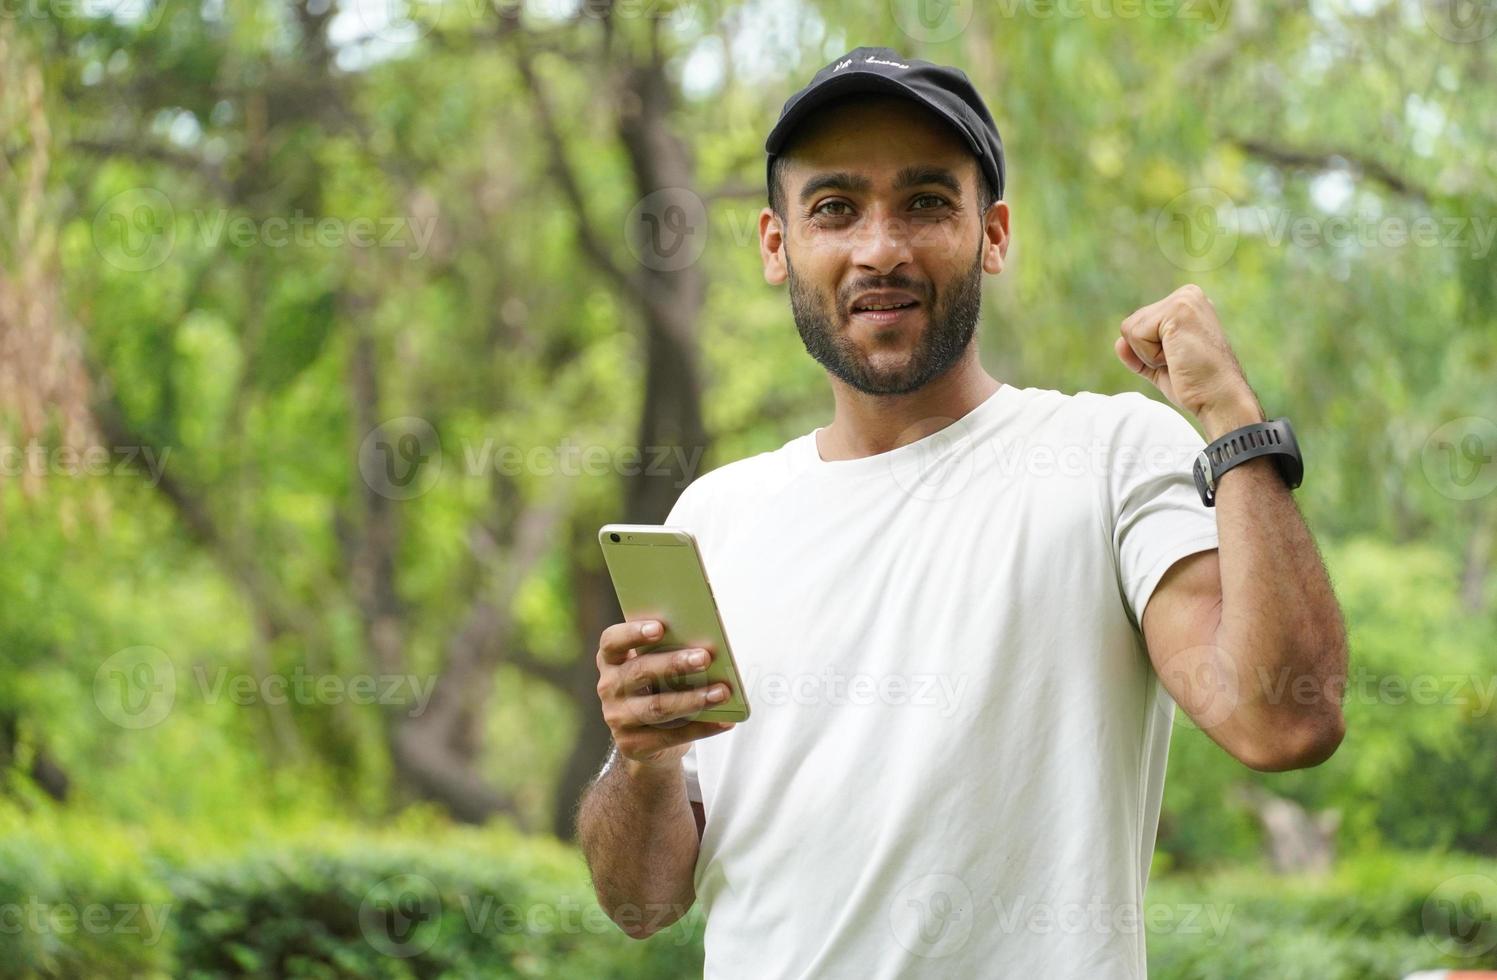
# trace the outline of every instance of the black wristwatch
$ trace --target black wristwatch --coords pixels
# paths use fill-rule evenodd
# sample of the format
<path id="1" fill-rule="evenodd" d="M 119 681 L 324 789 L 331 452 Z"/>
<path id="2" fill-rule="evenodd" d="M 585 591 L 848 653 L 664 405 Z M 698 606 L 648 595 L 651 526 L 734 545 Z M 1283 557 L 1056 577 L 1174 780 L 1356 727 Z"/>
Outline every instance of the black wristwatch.
<path id="1" fill-rule="evenodd" d="M 1287 418 L 1282 417 L 1241 427 L 1225 434 L 1208 445 L 1197 457 L 1193 470 L 1195 483 L 1205 506 L 1214 507 L 1216 488 L 1223 474 L 1239 464 L 1261 456 L 1272 455 L 1277 468 L 1290 490 L 1299 488 L 1303 477 L 1303 462 L 1297 441 Z"/>

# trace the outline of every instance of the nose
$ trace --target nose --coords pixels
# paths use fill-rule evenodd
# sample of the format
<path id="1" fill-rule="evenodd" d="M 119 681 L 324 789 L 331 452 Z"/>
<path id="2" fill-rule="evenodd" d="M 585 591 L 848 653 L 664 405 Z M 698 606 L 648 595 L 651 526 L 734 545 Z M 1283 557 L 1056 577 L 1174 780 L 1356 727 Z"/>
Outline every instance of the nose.
<path id="1" fill-rule="evenodd" d="M 885 276 L 912 260 L 911 230 L 908 223 L 897 214 L 878 208 L 868 213 L 855 232 L 851 260 L 862 272 L 874 276 Z"/>

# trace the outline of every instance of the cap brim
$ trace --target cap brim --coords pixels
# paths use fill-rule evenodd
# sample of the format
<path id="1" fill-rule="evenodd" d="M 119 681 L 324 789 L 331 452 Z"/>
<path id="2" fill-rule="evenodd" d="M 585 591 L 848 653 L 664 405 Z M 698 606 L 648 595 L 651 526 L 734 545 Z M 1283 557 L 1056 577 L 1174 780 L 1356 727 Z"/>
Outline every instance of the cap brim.
<path id="1" fill-rule="evenodd" d="M 842 96 L 864 92 L 895 95 L 911 100 L 942 118 L 957 131 L 980 160 L 985 156 L 981 142 L 976 139 L 962 122 L 945 109 L 926 100 L 917 91 L 893 78 L 877 73 L 853 69 L 826 82 L 809 91 L 786 112 L 773 128 L 766 139 L 765 150 L 771 157 L 781 152 L 794 129 L 810 114 L 827 103 Z"/>

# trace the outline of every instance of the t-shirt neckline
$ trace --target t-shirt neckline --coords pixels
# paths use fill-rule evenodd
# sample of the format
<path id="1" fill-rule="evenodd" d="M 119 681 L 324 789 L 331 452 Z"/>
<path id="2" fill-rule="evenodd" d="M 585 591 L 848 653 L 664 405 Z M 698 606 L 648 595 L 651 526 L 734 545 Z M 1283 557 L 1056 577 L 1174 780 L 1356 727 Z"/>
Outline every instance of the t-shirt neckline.
<path id="1" fill-rule="evenodd" d="M 889 474 L 902 467 L 929 462 L 931 457 L 958 443 L 977 426 L 993 417 L 1020 392 L 1008 383 L 1000 383 L 1000 387 L 966 414 L 940 429 L 921 438 L 884 452 L 848 460 L 823 460 L 816 446 L 816 436 L 824 427 L 818 427 L 801 438 L 802 444 L 801 461 L 809 470 L 818 474 L 838 476 L 857 476 L 877 472 Z"/>

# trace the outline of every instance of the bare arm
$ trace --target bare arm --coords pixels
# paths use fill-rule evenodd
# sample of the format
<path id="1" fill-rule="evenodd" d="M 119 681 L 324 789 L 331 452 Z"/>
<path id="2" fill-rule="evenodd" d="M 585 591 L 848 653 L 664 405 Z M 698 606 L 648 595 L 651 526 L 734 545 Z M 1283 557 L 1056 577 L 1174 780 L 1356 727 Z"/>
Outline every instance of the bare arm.
<path id="1" fill-rule="evenodd" d="M 1340 705 L 1347 672 L 1347 638 L 1343 618 L 1311 534 L 1270 458 L 1242 463 L 1223 476 L 1216 497 L 1219 549 L 1184 558 L 1168 571 L 1145 610 L 1143 626 L 1151 657 L 1162 681 L 1178 703 L 1216 741 L 1247 766 L 1268 772 L 1318 765 L 1335 751 L 1346 731 Z M 1207 440 L 1264 417 L 1253 398 L 1233 409 L 1203 417 Z"/>
<path id="2" fill-rule="evenodd" d="M 1283 770 L 1317 765 L 1334 753 L 1346 731 L 1341 706 L 1347 671 L 1347 637 L 1343 618 L 1313 539 L 1271 458 L 1260 456 L 1224 473 L 1214 499 L 1220 548 L 1184 558 L 1167 571 L 1140 617 L 1150 656 L 1166 689 L 1199 726 L 1235 757 L 1256 770 Z M 1125 318 L 1113 348 L 1123 364 L 1155 385 L 1168 400 L 1201 420 L 1208 443 L 1237 427 L 1265 420 L 1262 409 L 1232 351 L 1213 305 L 1198 286 L 1190 283 Z"/>
<path id="3" fill-rule="evenodd" d="M 730 730 L 733 724 L 685 720 L 704 708 L 727 698 L 727 685 L 717 684 L 702 689 L 670 690 L 668 680 L 704 669 L 712 651 L 695 649 L 640 654 L 637 650 L 662 634 L 645 623 L 622 623 L 609 627 L 600 637 L 598 694 L 616 746 L 604 768 L 585 793 L 578 812 L 578 835 L 601 907 L 631 938 L 644 939 L 681 918 L 695 901 L 693 877 L 705 818 L 701 805 L 688 799 L 681 759 L 692 741 Z"/>
<path id="4" fill-rule="evenodd" d="M 683 917 L 695 901 L 693 877 L 700 839 L 697 818 L 701 805 L 688 800 L 683 772 L 678 761 L 672 769 L 644 767 L 621 758 L 615 749 L 607 765 L 584 797 L 578 819 L 579 840 L 589 866 L 600 905 L 627 934 L 641 940 Z"/>

